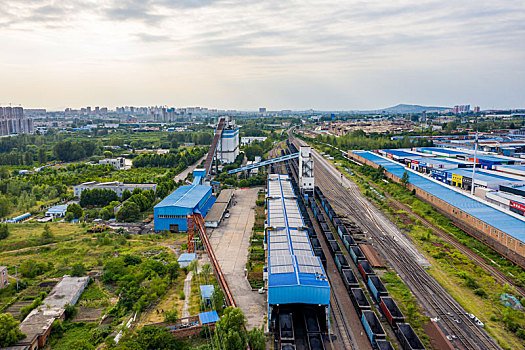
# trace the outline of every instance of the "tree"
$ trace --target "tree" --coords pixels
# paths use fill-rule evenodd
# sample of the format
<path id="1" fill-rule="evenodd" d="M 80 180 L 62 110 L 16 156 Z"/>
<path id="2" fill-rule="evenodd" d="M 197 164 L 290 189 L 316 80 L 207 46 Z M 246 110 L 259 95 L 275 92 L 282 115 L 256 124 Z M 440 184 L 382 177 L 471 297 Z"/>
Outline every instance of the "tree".
<path id="1" fill-rule="evenodd" d="M 208 283 L 208 279 L 211 273 L 211 265 L 207 263 L 208 264 L 203 264 L 201 268 L 201 272 L 205 279 L 207 285 Z"/>
<path id="2" fill-rule="evenodd" d="M 408 171 L 405 170 L 401 179 L 401 182 L 404 188 L 407 189 L 409 184 L 409 175 Z"/>
<path id="3" fill-rule="evenodd" d="M 86 269 L 83 263 L 81 262 L 76 262 L 72 267 L 71 275 L 75 277 L 80 277 L 85 275 L 86 271 Z"/>
<path id="4" fill-rule="evenodd" d="M 134 202 L 126 201 L 122 206 L 116 214 L 116 218 L 118 221 L 125 222 L 132 222 L 138 220 L 140 216 L 140 210 L 139 206 L 135 203 Z"/>
<path id="5" fill-rule="evenodd" d="M 52 239 L 53 237 L 53 235 L 50 228 L 48 224 L 47 223 L 44 225 L 44 229 L 41 235 L 42 238 L 46 240 Z"/>
<path id="6" fill-rule="evenodd" d="M 220 315 L 222 314 L 224 303 L 225 302 L 224 297 L 224 292 L 219 288 L 215 288 L 213 293 L 212 296 L 212 302 L 215 309 L 218 313 Z"/>
<path id="7" fill-rule="evenodd" d="M 179 266 L 178 262 L 171 262 L 166 265 L 166 268 L 169 276 L 170 282 L 171 282 L 176 279 L 179 275 Z"/>
<path id="8" fill-rule="evenodd" d="M 71 213 L 72 213 L 74 219 L 78 219 L 82 217 L 83 215 L 84 214 L 82 209 L 81 206 L 75 203 L 72 203 L 68 205 L 66 212 L 66 214 L 70 212 Z"/>
<path id="9" fill-rule="evenodd" d="M 112 217 L 111 212 L 106 208 L 104 208 L 100 210 L 99 214 L 100 218 L 104 220 L 108 220 Z"/>
<path id="10" fill-rule="evenodd" d="M 0 225 L 0 240 L 7 238 L 9 236 L 9 232 L 7 224 L 3 224 L 5 225 Z"/>
<path id="11" fill-rule="evenodd" d="M 244 328 L 246 321 L 245 316 L 240 308 L 229 307 L 224 310 L 224 314 L 216 324 L 214 340 L 215 340 L 216 346 L 228 350 L 245 349 L 248 340 Z"/>
<path id="12" fill-rule="evenodd" d="M 7 347 L 16 343 L 20 340 L 26 336 L 19 329 L 19 321 L 15 320 L 13 316 L 8 313 L 0 314 L 0 347 Z"/>
<path id="13" fill-rule="evenodd" d="M 125 201 L 130 198 L 132 194 L 131 193 L 127 188 L 122 194 L 122 201 Z"/>
<path id="14" fill-rule="evenodd" d="M 249 343 L 252 350 L 265 350 L 266 348 L 266 338 L 264 333 L 262 329 L 259 329 L 255 328 L 249 331 L 248 332 L 248 343 Z"/>
<path id="15" fill-rule="evenodd" d="M 177 349 L 181 348 L 178 341 L 174 339 L 167 329 L 155 326 L 145 326 L 139 330 L 133 338 L 141 350 L 156 350 L 173 349 Z"/>
<path id="16" fill-rule="evenodd" d="M 164 311 L 164 322 L 169 322 L 173 323 L 177 321 L 178 319 L 178 313 L 176 309 L 175 309 L 168 311 Z"/>

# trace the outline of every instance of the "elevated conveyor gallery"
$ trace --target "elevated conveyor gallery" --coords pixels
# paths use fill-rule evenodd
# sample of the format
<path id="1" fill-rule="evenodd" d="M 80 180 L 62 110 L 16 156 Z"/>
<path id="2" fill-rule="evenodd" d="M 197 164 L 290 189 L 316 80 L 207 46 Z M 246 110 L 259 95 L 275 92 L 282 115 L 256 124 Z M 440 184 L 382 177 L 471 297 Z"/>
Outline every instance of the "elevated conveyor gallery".
<path id="1" fill-rule="evenodd" d="M 299 158 L 299 152 L 287 155 L 286 155 L 279 157 L 270 159 L 256 163 L 247 165 L 239 168 L 228 171 L 228 174 L 232 174 L 247 170 L 269 165 L 297 158 Z"/>

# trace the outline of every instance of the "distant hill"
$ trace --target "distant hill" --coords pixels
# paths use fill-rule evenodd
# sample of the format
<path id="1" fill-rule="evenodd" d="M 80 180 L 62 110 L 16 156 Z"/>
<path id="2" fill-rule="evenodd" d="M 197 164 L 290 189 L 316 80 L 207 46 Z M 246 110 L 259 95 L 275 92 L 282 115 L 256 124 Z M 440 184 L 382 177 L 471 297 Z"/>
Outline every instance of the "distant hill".
<path id="1" fill-rule="evenodd" d="M 373 111 L 365 111 L 373 113 L 396 114 L 420 113 L 425 111 L 429 112 L 430 111 L 442 111 L 452 109 L 449 107 L 444 107 L 426 106 L 416 105 L 402 104 L 398 104 L 398 105 L 391 107 L 386 108 Z"/>

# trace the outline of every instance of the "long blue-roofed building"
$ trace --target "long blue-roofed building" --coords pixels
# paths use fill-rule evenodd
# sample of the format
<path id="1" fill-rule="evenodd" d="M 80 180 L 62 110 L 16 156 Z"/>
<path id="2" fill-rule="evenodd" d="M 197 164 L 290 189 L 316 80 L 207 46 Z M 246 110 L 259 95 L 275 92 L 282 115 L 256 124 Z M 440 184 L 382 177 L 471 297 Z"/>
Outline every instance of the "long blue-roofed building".
<path id="1" fill-rule="evenodd" d="M 407 168 L 400 164 L 368 151 L 348 151 L 349 156 L 362 163 L 376 167 L 381 166 L 385 168 L 387 176 L 399 182 L 405 171 L 409 171 L 409 189 L 414 190 L 417 196 L 428 202 L 441 212 L 449 216 L 461 226 L 469 227 L 467 231 L 477 238 L 522 266 L 525 266 L 525 219 L 516 213 L 506 212 L 500 208 L 462 191 L 443 184 L 426 176 L 407 170 Z"/>
<path id="2" fill-rule="evenodd" d="M 278 174 L 272 174 L 268 176 L 266 195 L 267 217 L 265 234 L 268 247 L 268 308 L 269 322 L 274 318 L 279 309 L 294 304 L 307 304 L 317 308 L 323 308 L 322 313 L 327 316 L 324 322 L 328 323 L 330 296 L 330 287 L 323 267 L 320 260 L 313 252 L 294 191 L 288 175 Z"/>
<path id="3" fill-rule="evenodd" d="M 194 213 L 200 213 L 204 218 L 214 203 L 216 199 L 212 194 L 212 187 L 207 185 L 200 185 L 196 184 L 182 186 L 178 188 L 154 207 L 154 225 L 155 231 L 160 231 L 167 230 L 172 232 L 187 231 L 187 215 Z"/>

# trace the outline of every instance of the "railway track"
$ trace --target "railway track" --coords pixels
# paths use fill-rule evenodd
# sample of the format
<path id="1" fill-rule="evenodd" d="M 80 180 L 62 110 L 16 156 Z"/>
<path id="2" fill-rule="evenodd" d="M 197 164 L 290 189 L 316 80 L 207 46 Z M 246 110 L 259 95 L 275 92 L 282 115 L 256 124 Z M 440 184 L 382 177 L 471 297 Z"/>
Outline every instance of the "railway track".
<path id="1" fill-rule="evenodd" d="M 436 227 L 418 215 L 412 212 L 410 208 L 404 204 L 389 196 L 388 197 L 397 208 L 408 212 L 412 215 L 421 220 L 422 223 L 425 227 L 430 228 L 443 240 L 457 249 L 488 272 L 502 284 L 508 283 L 513 286 L 518 294 L 525 297 L 525 289 L 515 285 L 513 280 L 498 269 L 486 262 L 486 260 L 481 257 L 470 249 L 463 245 L 444 231 Z"/>
<path id="2" fill-rule="evenodd" d="M 326 196 L 332 199 L 333 206 L 353 217 L 370 236 L 374 238 L 374 242 L 381 250 L 397 272 L 412 290 L 421 303 L 431 316 L 440 318 L 438 323 L 445 332 L 451 336 L 451 341 L 460 349 L 500 349 L 493 339 L 470 319 L 456 301 L 418 264 L 407 258 L 403 248 L 383 228 L 383 223 L 378 218 L 377 209 L 370 204 L 361 194 L 355 185 L 346 190 L 327 168 L 323 161 L 316 163 L 315 175 L 318 186 L 322 189 Z"/>
<path id="3" fill-rule="evenodd" d="M 331 301 L 330 305 L 333 312 L 333 320 L 341 336 L 341 342 L 343 346 L 343 349 L 359 349 L 354 342 L 351 328 L 343 310 L 342 304 L 338 295 L 339 290 L 334 290 L 334 278 L 329 277 L 331 288 Z M 335 263 L 324 241 L 321 236 L 321 231 L 309 207 L 307 207 L 308 214 L 312 223 L 313 227 L 322 246 L 325 256 L 332 261 L 329 267 L 327 263 L 327 269 L 333 270 L 335 267 Z M 292 173 L 296 181 L 298 181 L 298 175 L 295 167 L 291 166 Z M 326 271 L 329 276 L 331 271 Z M 334 277 L 339 279 L 339 276 Z"/>

